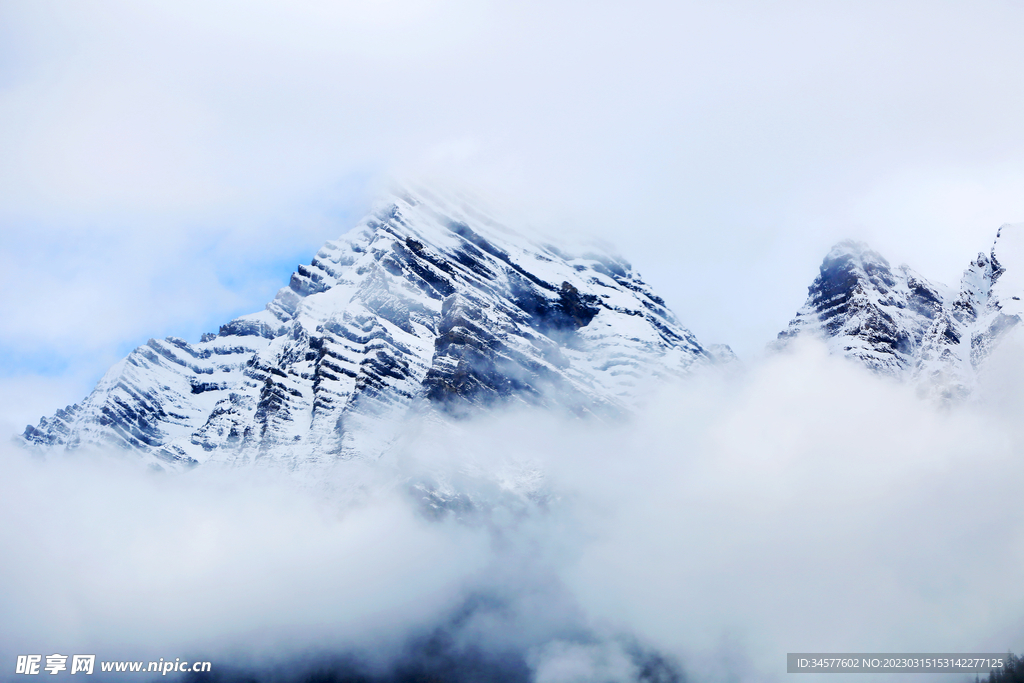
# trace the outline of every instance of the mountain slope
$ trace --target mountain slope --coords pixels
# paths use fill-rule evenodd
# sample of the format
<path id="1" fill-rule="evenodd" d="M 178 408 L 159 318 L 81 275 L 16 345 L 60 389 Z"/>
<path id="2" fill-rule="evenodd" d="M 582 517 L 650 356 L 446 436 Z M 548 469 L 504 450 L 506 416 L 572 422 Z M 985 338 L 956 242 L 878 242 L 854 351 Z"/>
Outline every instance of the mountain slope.
<path id="1" fill-rule="evenodd" d="M 498 404 L 526 403 L 567 409 L 581 415 L 619 412 L 630 407 L 645 380 L 679 375 L 730 357 L 727 349 L 706 350 L 680 323 L 624 260 L 598 249 L 572 253 L 519 235 L 473 203 L 423 190 L 398 192 L 342 238 L 326 243 L 308 266 L 301 266 L 265 310 L 238 318 L 193 345 L 179 339 L 151 340 L 110 369 L 89 397 L 24 430 L 24 441 L 50 451 L 108 444 L 135 450 L 156 463 L 178 467 L 216 460 L 241 464 L 267 458 L 288 467 L 380 454 L 394 438 L 399 422 L 411 410 L 429 410 L 456 416 Z"/>
<path id="2" fill-rule="evenodd" d="M 994 346 L 1010 331 L 1020 324 L 1024 310 L 1019 299 L 1024 293 L 1024 225 L 1002 225 L 988 255 L 981 253 L 966 269 L 958 292 L 925 279 L 905 265 L 893 269 L 885 259 L 862 243 L 848 241 L 837 244 L 826 256 L 808 292 L 808 299 L 785 330 L 779 334 L 777 345 L 783 345 L 799 335 L 810 334 L 823 338 L 833 353 L 855 359 L 878 373 L 921 382 L 926 389 L 948 399 L 965 398 L 975 389 L 977 372 Z"/>

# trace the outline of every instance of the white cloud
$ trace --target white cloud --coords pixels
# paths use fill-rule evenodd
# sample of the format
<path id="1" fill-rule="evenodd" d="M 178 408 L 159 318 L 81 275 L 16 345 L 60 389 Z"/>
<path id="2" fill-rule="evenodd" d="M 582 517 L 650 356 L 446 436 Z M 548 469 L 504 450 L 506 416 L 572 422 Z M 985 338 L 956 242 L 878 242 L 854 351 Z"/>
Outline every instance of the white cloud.
<path id="1" fill-rule="evenodd" d="M 344 495 L 296 489 L 271 473 L 203 470 L 173 478 L 131 471 L 84 454 L 41 466 L 8 451 L 3 458 L 3 605 L 0 629 L 7 649 L 90 647 L 137 658 L 207 652 L 223 667 L 267 651 L 285 659 L 313 649 L 365 650 L 381 666 L 396 666 L 404 639 L 446 628 L 457 645 L 520 654 L 539 680 L 634 680 L 637 670 L 636 646 L 674 657 L 699 680 L 777 680 L 787 651 L 998 652 L 1020 647 L 1022 602 L 1017 599 L 1024 520 L 1017 508 L 1022 433 L 1010 408 L 1021 401 L 1019 383 L 989 384 L 989 405 L 937 410 L 904 386 L 878 378 L 810 343 L 729 378 L 703 377 L 655 396 L 631 423 L 601 425 L 545 414 L 499 414 L 447 431 L 414 431 L 399 456 L 374 465 L 341 463 L 336 474 Z M 420 517 L 404 481 L 439 480 L 494 506 L 483 513 L 462 512 L 431 523 Z M 528 491 L 548 495 L 539 507 L 517 497 Z M 535 489 L 537 467 L 546 473 L 543 489 Z"/>

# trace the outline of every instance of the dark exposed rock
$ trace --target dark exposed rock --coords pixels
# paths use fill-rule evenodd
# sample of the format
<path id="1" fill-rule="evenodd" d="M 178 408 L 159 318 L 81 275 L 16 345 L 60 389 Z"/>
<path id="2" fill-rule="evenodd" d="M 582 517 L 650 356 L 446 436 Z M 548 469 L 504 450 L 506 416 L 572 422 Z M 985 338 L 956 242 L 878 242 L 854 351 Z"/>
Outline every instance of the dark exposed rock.
<path id="1" fill-rule="evenodd" d="M 241 319 L 237 319 L 219 328 L 218 336 L 258 336 L 273 340 L 276 332 L 268 325 L 261 321 L 253 321 Z"/>

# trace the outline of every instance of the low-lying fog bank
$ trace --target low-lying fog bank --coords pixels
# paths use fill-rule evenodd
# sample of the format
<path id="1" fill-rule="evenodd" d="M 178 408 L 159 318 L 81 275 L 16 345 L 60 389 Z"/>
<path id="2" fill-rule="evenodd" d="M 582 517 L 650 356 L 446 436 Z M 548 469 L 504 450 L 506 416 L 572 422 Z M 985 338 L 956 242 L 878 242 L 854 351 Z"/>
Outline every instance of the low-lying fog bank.
<path id="1" fill-rule="evenodd" d="M 1018 500 L 1024 467 L 1020 349 L 1001 348 L 992 360 L 982 403 L 942 408 L 917 398 L 912 389 L 878 378 L 808 342 L 726 378 L 707 376 L 651 394 L 644 410 L 624 424 L 601 424 L 526 411 L 498 414 L 444 430 L 416 424 L 382 463 L 342 463 L 317 487 L 278 472 L 200 469 L 178 476 L 145 472 L 118 455 L 89 453 L 40 463 L 12 446 L 3 450 L 0 478 L 0 658 L 12 668 L 17 654 L 97 654 L 97 661 L 191 658 L 212 661 L 215 680 L 516 681 L 772 681 L 785 677 L 785 652 L 1002 652 L 1020 649 L 1024 630 L 1024 510 Z"/>

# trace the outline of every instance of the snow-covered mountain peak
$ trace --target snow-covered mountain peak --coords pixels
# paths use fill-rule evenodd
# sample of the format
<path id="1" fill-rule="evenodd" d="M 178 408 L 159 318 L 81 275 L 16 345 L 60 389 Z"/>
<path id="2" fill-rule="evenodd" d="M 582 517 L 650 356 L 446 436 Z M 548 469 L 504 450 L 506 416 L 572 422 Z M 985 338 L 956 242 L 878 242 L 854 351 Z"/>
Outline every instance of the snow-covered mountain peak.
<path id="1" fill-rule="evenodd" d="M 834 246 L 823 260 L 817 277 L 808 289 L 808 299 L 788 328 L 779 335 L 779 342 L 783 344 L 799 334 L 810 333 L 826 338 L 833 352 L 856 357 L 874 370 L 895 375 L 903 373 L 910 363 L 910 357 L 923 338 L 919 330 L 941 313 L 939 287 L 925 280 L 907 267 L 892 269 L 886 259 L 862 242 L 844 241 Z"/>
<path id="2" fill-rule="evenodd" d="M 1023 226 L 1007 224 L 1000 228 L 990 254 L 981 253 L 966 269 L 958 292 L 927 280 L 905 265 L 892 269 L 887 261 L 862 242 L 842 241 L 826 255 L 817 278 L 811 284 L 807 301 L 778 339 L 781 344 L 798 335 L 808 333 L 824 337 L 833 353 L 858 360 L 873 370 L 896 377 L 918 379 L 928 392 L 947 398 L 967 397 L 975 388 L 977 367 L 1006 332 L 1019 324 L 1023 310 L 1020 305 L 1024 277 Z"/>
<path id="3" fill-rule="evenodd" d="M 898 282 L 921 283 L 925 281 L 922 276 L 905 264 L 893 268 L 888 260 L 863 241 L 845 240 L 834 245 L 823 260 L 820 270 L 820 277 L 837 283 L 845 278 L 853 278 L 857 280 L 864 280 L 868 291 L 874 289 L 880 292 L 887 292 L 892 288 L 901 286 Z M 928 287 L 943 288 L 940 284 L 928 282 Z"/>
<path id="4" fill-rule="evenodd" d="M 395 439 L 404 416 L 414 410 L 456 415 L 501 404 L 532 404 L 556 407 L 585 416 L 630 410 L 648 380 L 684 375 L 693 369 L 729 360 L 728 349 L 706 350 L 624 260 L 595 245 L 573 252 L 524 234 L 464 195 L 407 187 L 388 196 L 352 230 L 324 244 L 308 265 L 300 266 L 264 310 L 235 319 L 193 345 L 176 338 L 152 340 L 112 368 L 88 398 L 25 430 L 25 441 L 51 451 L 112 442 L 165 464 L 270 460 L 292 467 L 355 457 L 377 457 Z"/>

